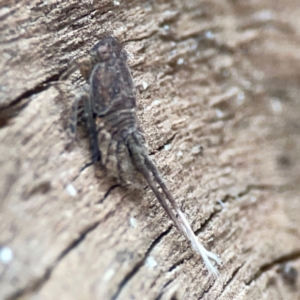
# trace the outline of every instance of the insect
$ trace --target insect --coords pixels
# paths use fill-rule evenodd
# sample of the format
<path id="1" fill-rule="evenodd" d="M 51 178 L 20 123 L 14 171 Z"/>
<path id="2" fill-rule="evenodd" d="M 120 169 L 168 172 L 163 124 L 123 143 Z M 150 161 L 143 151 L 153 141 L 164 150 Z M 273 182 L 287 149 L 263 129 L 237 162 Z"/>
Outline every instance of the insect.
<path id="1" fill-rule="evenodd" d="M 93 162 L 100 161 L 101 165 L 106 169 L 110 176 L 117 180 L 120 184 L 125 186 L 132 183 L 136 172 L 142 175 L 160 203 L 177 228 L 191 244 L 195 251 L 201 255 L 209 272 L 215 277 L 218 275 L 218 269 L 212 264 L 211 259 L 220 264 L 220 260 L 214 253 L 207 251 L 198 240 L 185 217 L 167 187 L 157 167 L 150 157 L 141 131 L 138 125 L 136 113 L 136 101 L 134 85 L 127 62 L 127 55 L 118 39 L 112 36 L 106 36 L 91 49 L 90 56 L 78 62 L 78 64 L 63 75 L 64 78 L 77 67 L 86 82 L 81 92 L 75 100 L 73 105 L 70 129 L 74 136 L 77 120 L 77 109 L 79 101 L 83 101 L 85 118 L 91 141 L 92 157 Z"/>

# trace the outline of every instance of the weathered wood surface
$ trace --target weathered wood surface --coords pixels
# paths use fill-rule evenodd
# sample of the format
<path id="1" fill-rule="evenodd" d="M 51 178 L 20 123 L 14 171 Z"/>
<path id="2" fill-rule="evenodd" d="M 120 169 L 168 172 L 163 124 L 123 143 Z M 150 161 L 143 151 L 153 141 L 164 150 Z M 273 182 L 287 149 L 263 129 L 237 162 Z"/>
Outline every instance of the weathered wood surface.
<path id="1" fill-rule="evenodd" d="M 0 299 L 296 299 L 300 299 L 299 282 L 288 281 L 280 269 L 285 263 L 300 272 L 300 155 L 300 112 L 299 108 L 300 42 L 299 6 L 297 1 L 200 1 L 196 0 L 144 1 L 2 1 L 0 5 L 0 142 L 1 179 L 0 184 Z M 77 74 L 73 76 L 73 82 L 50 87 L 44 84 L 55 82 L 71 62 L 87 53 L 92 45 L 109 30 L 122 40 L 130 56 L 130 63 L 137 92 L 139 118 L 151 151 L 168 185 L 202 242 L 223 259 L 219 278 L 215 281 L 209 278 L 202 261 L 178 233 L 148 188 L 137 194 L 131 194 L 117 186 L 100 170 L 88 165 L 90 161 L 89 142 L 84 129 L 79 128 L 76 146 L 70 151 L 64 150 L 68 139 L 65 129 L 68 111 L 74 93 L 82 82 Z"/>

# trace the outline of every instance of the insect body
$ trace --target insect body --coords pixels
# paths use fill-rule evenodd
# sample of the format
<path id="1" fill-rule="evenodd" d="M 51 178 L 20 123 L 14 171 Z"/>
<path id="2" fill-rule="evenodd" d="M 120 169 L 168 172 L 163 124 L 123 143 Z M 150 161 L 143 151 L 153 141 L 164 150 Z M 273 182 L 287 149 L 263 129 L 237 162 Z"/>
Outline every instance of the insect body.
<path id="1" fill-rule="evenodd" d="M 112 36 L 104 38 L 93 47 L 89 57 L 78 64 L 80 71 L 87 83 L 79 97 L 74 102 L 72 123 L 76 123 L 77 105 L 79 101 L 83 100 L 87 126 L 90 133 L 93 162 L 99 160 L 110 175 L 123 185 L 127 185 L 133 182 L 135 172 L 139 172 L 143 176 L 168 215 L 182 234 L 190 241 L 194 250 L 202 256 L 206 266 L 212 275 L 217 276 L 218 272 L 211 262 L 210 258 L 220 263 L 218 257 L 204 248 L 195 235 L 183 213 L 179 208 L 164 182 L 157 167 L 149 156 L 145 145 L 143 136 L 137 124 L 136 111 L 136 100 L 133 81 L 127 63 L 127 56 L 120 42 Z M 72 124 L 71 128 L 74 133 L 76 124 Z"/>

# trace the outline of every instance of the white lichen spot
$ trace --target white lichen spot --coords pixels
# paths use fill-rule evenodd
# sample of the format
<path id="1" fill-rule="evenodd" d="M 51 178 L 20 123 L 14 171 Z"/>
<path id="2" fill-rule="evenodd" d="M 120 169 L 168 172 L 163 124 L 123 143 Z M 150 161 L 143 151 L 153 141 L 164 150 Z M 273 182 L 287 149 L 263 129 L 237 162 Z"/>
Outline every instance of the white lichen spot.
<path id="1" fill-rule="evenodd" d="M 255 196 L 251 196 L 250 201 L 252 202 L 250 203 L 255 203 L 257 201 L 257 197 Z"/>
<path id="2" fill-rule="evenodd" d="M 246 218 L 247 217 L 244 217 L 240 219 L 240 224 L 246 224 L 248 222 Z"/>
<path id="3" fill-rule="evenodd" d="M 169 150 L 171 149 L 171 144 L 167 144 L 165 145 L 164 146 L 164 150 L 168 151 Z"/>
<path id="4" fill-rule="evenodd" d="M 270 21 L 273 17 L 273 13 L 269 10 L 261 10 L 261 11 L 255 14 L 256 19 L 262 21 Z"/>
<path id="5" fill-rule="evenodd" d="M 119 6 L 120 5 L 120 1 L 114 0 L 113 2 L 115 6 Z"/>
<path id="6" fill-rule="evenodd" d="M 1 8 L 0 11 L 0 15 L 1 17 L 4 16 L 4 15 L 9 13 L 10 12 L 10 8 L 6 6 L 5 6 Z"/>
<path id="7" fill-rule="evenodd" d="M 189 50 L 193 51 L 197 49 L 198 45 L 198 43 L 196 42 L 194 42 L 189 45 Z"/>
<path id="8" fill-rule="evenodd" d="M 206 31 L 205 33 L 205 37 L 206 39 L 210 39 L 210 40 L 215 38 L 215 35 L 210 31 Z"/>
<path id="9" fill-rule="evenodd" d="M 164 27 L 162 27 L 166 30 L 170 30 L 168 29 L 170 28 L 169 25 L 164 25 Z"/>
<path id="10" fill-rule="evenodd" d="M 224 114 L 221 110 L 217 109 L 215 111 L 218 118 L 222 118 L 224 115 Z"/>
<path id="11" fill-rule="evenodd" d="M 221 206 L 224 210 L 226 208 L 226 204 L 220 199 L 217 200 L 217 201 Z"/>
<path id="12" fill-rule="evenodd" d="M 19 40 L 18 45 L 21 50 L 28 50 L 30 46 L 30 44 L 28 40 Z"/>
<path id="13" fill-rule="evenodd" d="M 225 167 L 223 171 L 225 175 L 226 174 L 230 174 L 232 172 L 232 168 L 228 166 L 229 167 Z"/>
<path id="14" fill-rule="evenodd" d="M 250 90 L 252 87 L 252 85 L 250 81 L 245 80 L 241 80 L 240 84 L 241 82 L 241 84 L 246 90 Z"/>
<path id="15" fill-rule="evenodd" d="M 148 256 L 146 260 L 146 264 L 149 268 L 153 268 L 157 266 L 157 263 L 155 259 L 153 258 L 155 257 L 150 256 L 149 257 Z"/>
<path id="16" fill-rule="evenodd" d="M 129 222 L 130 226 L 134 228 L 137 228 L 137 222 L 135 218 L 131 217 L 130 216 Z"/>
<path id="17" fill-rule="evenodd" d="M 202 146 L 201 145 L 197 145 L 193 147 L 191 151 L 192 154 L 195 155 L 200 154 L 202 151 Z"/>
<path id="18" fill-rule="evenodd" d="M 222 75 L 223 77 L 227 77 L 231 74 L 230 73 L 229 71 L 225 69 L 225 70 L 222 71 Z"/>
<path id="19" fill-rule="evenodd" d="M 176 155 L 179 159 L 180 158 L 183 156 L 183 152 L 180 150 L 179 150 Z"/>
<path id="20" fill-rule="evenodd" d="M 13 253 L 11 249 L 9 247 L 5 246 L 1 248 L 0 249 L 0 260 L 3 264 L 7 264 L 10 263 L 13 258 Z"/>
<path id="21" fill-rule="evenodd" d="M 77 192 L 73 185 L 72 184 L 68 184 L 66 187 L 66 190 L 68 194 L 72 197 L 76 197 L 77 196 Z"/>
<path id="22" fill-rule="evenodd" d="M 104 282 L 105 281 L 108 281 L 112 278 L 115 273 L 115 270 L 112 268 L 111 268 L 107 270 L 103 277 Z"/>
<path id="23" fill-rule="evenodd" d="M 148 86 L 147 82 L 145 81 L 143 81 L 142 84 L 144 90 L 146 90 Z"/>
<path id="24" fill-rule="evenodd" d="M 236 102 L 238 106 L 239 104 L 239 106 L 243 104 L 245 100 L 245 96 L 244 92 L 239 92 L 237 96 Z"/>
<path id="25" fill-rule="evenodd" d="M 166 16 L 170 16 L 174 15 L 174 11 L 166 10 L 166 12 L 165 10 L 163 14 Z"/>
<path id="26" fill-rule="evenodd" d="M 177 53 L 177 51 L 178 50 L 174 49 L 170 52 L 170 57 L 174 57 Z"/>
<path id="27" fill-rule="evenodd" d="M 68 218 L 72 218 L 74 216 L 73 211 L 69 210 L 68 210 L 64 212 L 64 216 L 66 216 Z"/>
<path id="28" fill-rule="evenodd" d="M 253 74 L 255 78 L 255 79 L 259 81 L 259 80 L 263 80 L 264 76 L 264 73 L 260 71 L 255 71 Z"/>
<path id="29" fill-rule="evenodd" d="M 159 100 L 154 100 L 152 103 L 153 107 L 154 106 L 161 104 L 161 101 Z"/>
<path id="30" fill-rule="evenodd" d="M 182 58 L 178 58 L 177 63 L 177 65 L 182 65 L 184 63 L 184 59 Z"/>
<path id="31" fill-rule="evenodd" d="M 135 59 L 134 58 L 134 54 L 131 52 L 127 50 L 126 53 L 127 53 L 127 57 L 131 60 Z"/>
<path id="32" fill-rule="evenodd" d="M 271 98 L 270 102 L 272 110 L 273 110 L 273 112 L 278 114 L 282 112 L 282 105 L 279 99 L 274 97 L 275 98 Z"/>

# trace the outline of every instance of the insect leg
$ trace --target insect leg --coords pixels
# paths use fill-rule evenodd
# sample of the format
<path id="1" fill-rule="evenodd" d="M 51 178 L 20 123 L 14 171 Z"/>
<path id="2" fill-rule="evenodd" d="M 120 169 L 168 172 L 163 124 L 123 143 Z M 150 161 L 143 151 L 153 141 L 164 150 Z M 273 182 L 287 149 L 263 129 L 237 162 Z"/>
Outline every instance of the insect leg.
<path id="1" fill-rule="evenodd" d="M 73 102 L 71 108 L 71 114 L 69 123 L 68 134 L 70 141 L 68 145 L 68 147 L 72 145 L 75 139 L 76 135 L 76 127 L 78 120 L 78 106 L 79 102 L 84 101 L 86 101 L 86 98 L 90 96 L 87 93 L 86 95 L 86 91 L 82 90 L 76 97 Z"/>
<path id="2" fill-rule="evenodd" d="M 89 93 L 89 86 L 85 84 L 84 89 L 85 92 L 83 97 L 84 103 L 84 109 L 86 121 L 87 128 L 89 132 L 91 142 L 92 158 L 93 163 L 97 162 L 100 158 L 100 153 L 98 143 L 98 136 L 96 128 L 94 113 L 93 113 L 91 101 Z"/>
<path id="3" fill-rule="evenodd" d="M 86 57 L 85 58 L 81 58 L 77 63 L 77 67 L 78 67 L 83 78 L 88 82 L 89 82 L 89 78 L 91 74 L 92 70 L 92 63 L 90 59 L 91 58 Z"/>
<path id="4" fill-rule="evenodd" d="M 73 62 L 71 66 L 60 75 L 59 80 L 59 81 L 68 79 L 71 75 L 73 73 L 77 70 L 79 69 L 81 74 L 86 81 L 88 82 L 89 77 L 92 70 L 92 67 L 90 59 L 85 57 L 86 58 L 82 58 L 77 61 Z"/>
<path id="5" fill-rule="evenodd" d="M 68 79 L 71 75 L 73 73 L 78 69 L 78 67 L 77 63 L 73 63 L 71 66 L 60 75 L 59 80 L 60 81 Z"/>

